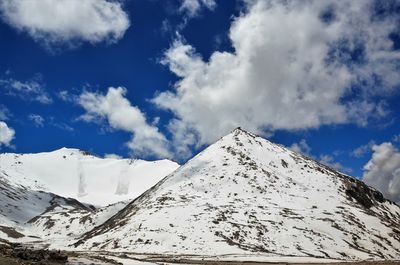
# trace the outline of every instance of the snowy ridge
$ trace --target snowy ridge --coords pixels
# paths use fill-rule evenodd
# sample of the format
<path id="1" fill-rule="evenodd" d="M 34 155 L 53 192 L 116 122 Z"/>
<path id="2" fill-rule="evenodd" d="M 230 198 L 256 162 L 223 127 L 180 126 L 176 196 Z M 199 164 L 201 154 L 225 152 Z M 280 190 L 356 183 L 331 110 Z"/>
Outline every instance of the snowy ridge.
<path id="1" fill-rule="evenodd" d="M 103 224 L 82 236 L 74 245 L 78 249 L 181 255 L 207 255 L 211 256 L 232 255 L 261 255 L 274 259 L 286 257 L 318 258 L 348 260 L 371 259 L 400 259 L 400 208 L 394 203 L 385 199 L 381 193 L 359 181 L 278 145 L 239 129 L 237 129 L 203 151 L 135 200 Z"/>
<path id="2" fill-rule="evenodd" d="M 90 211 L 93 209 L 89 206 L 85 205 L 74 199 L 66 198 L 61 197 L 52 193 L 40 191 L 32 190 L 20 184 L 14 184 L 9 181 L 9 177 L 4 172 L 0 172 L 0 238 L 11 240 L 19 239 L 26 240 L 26 236 L 37 239 L 38 237 L 25 229 L 25 224 L 35 217 L 45 212 L 57 207 L 64 207 L 82 211 Z"/>
<path id="3" fill-rule="evenodd" d="M 80 235 L 101 224 L 127 205 L 130 200 L 134 199 L 178 167 L 177 163 L 168 160 L 150 161 L 127 159 L 99 158 L 77 149 L 64 148 L 52 152 L 33 154 L 0 154 L 0 239 L 18 242 L 34 242 L 41 241 L 54 247 L 65 245 L 71 240 Z M 103 206 L 97 208 L 92 204 Z"/>
<path id="4" fill-rule="evenodd" d="M 60 196 L 73 198 L 85 203 L 101 206 L 135 198 L 152 186 L 179 166 L 177 163 L 169 160 L 149 161 L 130 159 L 100 158 L 93 156 L 86 152 L 75 149 L 64 148 L 51 152 L 35 154 L 0 154 L 0 170 L 10 176 L 9 180 L 16 184 L 22 185 L 33 190 L 40 190 L 54 193 Z"/>

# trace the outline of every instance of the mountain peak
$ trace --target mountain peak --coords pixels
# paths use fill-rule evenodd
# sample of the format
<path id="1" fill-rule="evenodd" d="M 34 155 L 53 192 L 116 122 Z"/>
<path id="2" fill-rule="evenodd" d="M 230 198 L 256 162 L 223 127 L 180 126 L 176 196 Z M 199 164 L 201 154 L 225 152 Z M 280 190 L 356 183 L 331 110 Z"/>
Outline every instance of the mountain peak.
<path id="1" fill-rule="evenodd" d="M 240 126 L 238 127 L 237 127 L 231 131 L 232 133 L 239 132 L 243 132 L 246 130 L 243 130 Z"/>
<path id="2" fill-rule="evenodd" d="M 72 246 L 80 250 L 156 253 L 166 253 L 178 255 L 200 255 L 217 256 L 228 255 L 247 256 L 256 253 L 272 259 L 284 257 L 303 257 L 318 259 L 354 260 L 359 259 L 400 259 L 400 253 L 400 207 L 385 199 L 381 193 L 358 180 L 342 174 L 315 161 L 240 128 L 236 128 L 180 167 L 166 160 L 156 162 L 117 160 L 107 160 L 89 156 L 81 156 L 81 150 L 62 148 L 66 153 L 48 153 L 21 156 L 5 155 L 1 165 L 5 177 L 27 186 L 28 174 L 49 190 L 65 197 L 76 197 L 79 201 L 103 205 L 111 199 L 132 198 L 133 192 L 144 179 L 152 181 L 140 191 L 146 191 L 129 203 L 118 207 L 118 213 L 114 211 L 99 223 L 95 222 L 86 230 L 80 230 L 77 240 Z M 57 215 L 52 220 L 59 223 L 46 233 L 69 226 L 70 219 L 65 219 L 60 226 Z M 37 217 L 34 222 L 39 228 L 46 225 L 48 216 Z M 13 199 L 5 193 L 4 198 Z M 139 182 L 133 178 L 143 178 Z M 170 173 L 166 178 L 159 178 Z M 150 180 L 158 174 L 158 178 Z"/>
<path id="3" fill-rule="evenodd" d="M 400 222 L 400 208 L 384 198 L 362 182 L 346 176 L 317 162 L 307 158 L 241 129 L 237 128 L 193 158 L 134 201 L 105 223 L 84 235 L 75 245 L 81 248 L 96 250 L 128 251 L 162 253 L 214 255 L 263 253 L 270 256 L 306 256 L 316 258 L 352 259 L 383 258 L 399 258 L 400 242 L 400 232 L 395 228 Z M 381 245 L 382 237 L 387 244 Z"/>
<path id="4" fill-rule="evenodd" d="M 242 134 L 247 135 L 251 137 L 256 137 L 258 136 L 246 130 L 241 127 L 237 127 L 233 130 L 232 130 L 230 134 L 237 135 Z"/>

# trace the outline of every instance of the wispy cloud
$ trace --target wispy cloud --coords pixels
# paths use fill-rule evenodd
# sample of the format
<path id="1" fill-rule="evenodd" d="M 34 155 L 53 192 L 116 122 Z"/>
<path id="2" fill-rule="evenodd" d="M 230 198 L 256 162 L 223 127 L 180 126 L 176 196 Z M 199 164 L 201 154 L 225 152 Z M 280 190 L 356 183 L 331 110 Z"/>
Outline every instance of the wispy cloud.
<path id="1" fill-rule="evenodd" d="M 203 10 L 208 10 L 213 11 L 217 6 L 216 0 L 179 0 L 177 12 L 175 4 L 173 10 L 168 12 L 173 14 L 178 13 L 180 17 L 179 22 L 174 21 L 174 20 L 167 17 L 162 21 L 160 29 L 161 34 L 165 35 L 169 35 L 172 37 L 179 35 L 188 24 L 191 19 L 201 16 Z M 167 10 L 172 10 L 171 6 L 168 3 L 166 6 Z"/>
<path id="2" fill-rule="evenodd" d="M 311 148 L 308 144 L 305 139 L 301 139 L 298 143 L 294 143 L 288 148 L 295 152 L 300 153 L 306 155 L 310 155 L 311 149 Z"/>
<path id="3" fill-rule="evenodd" d="M 0 105 L 0 120 L 4 120 L 2 121 L 8 120 L 11 115 L 10 110 L 9 112 L 8 108 L 3 105 Z"/>
<path id="4" fill-rule="evenodd" d="M 74 132 L 75 130 L 74 128 L 67 124 L 62 122 L 52 122 L 51 125 L 61 130 L 70 132 Z"/>
<path id="5" fill-rule="evenodd" d="M 189 17 L 194 17 L 198 15 L 201 10 L 205 8 L 211 10 L 213 10 L 216 6 L 217 5 L 215 0 L 181 0 L 181 4 L 179 10 L 184 13 Z"/>
<path id="6" fill-rule="evenodd" d="M 28 101 L 35 101 L 44 104 L 51 104 L 53 101 L 51 97 L 45 89 L 45 85 L 42 81 L 42 77 L 40 74 L 36 74 L 33 78 L 22 81 L 13 78 L 8 74 L 0 78 L 0 89 L 2 93 L 8 95 L 18 97 L 23 100 Z"/>
<path id="7" fill-rule="evenodd" d="M 288 148 L 295 152 L 302 154 L 320 162 L 337 170 L 346 173 L 351 173 L 352 169 L 341 164 L 340 162 L 336 161 L 334 156 L 327 154 L 321 154 L 318 156 L 313 155 L 311 151 L 312 151 L 312 149 L 309 145 L 305 139 L 302 139 L 298 142 L 294 143 L 290 146 Z M 334 152 L 335 155 L 338 152 Z"/>
<path id="8" fill-rule="evenodd" d="M 67 90 L 62 90 L 57 93 L 57 97 L 63 101 L 66 102 L 73 103 L 77 103 L 79 98 L 79 96 Z"/>
<path id="9" fill-rule="evenodd" d="M 352 171 L 352 169 L 348 167 L 343 166 L 340 162 L 337 161 L 336 162 L 334 157 L 330 155 L 325 154 L 321 154 L 318 160 L 322 163 L 331 167 L 339 171 L 346 173 L 351 173 Z"/>
<path id="10" fill-rule="evenodd" d="M 44 125 L 45 120 L 41 115 L 35 114 L 29 114 L 28 117 L 29 120 L 33 122 L 33 124 L 37 127 L 43 127 Z"/>
<path id="11" fill-rule="evenodd" d="M 372 147 L 375 145 L 375 141 L 372 140 L 367 143 L 368 144 L 362 145 L 360 146 L 355 149 L 351 152 L 351 155 L 357 158 L 363 157 L 364 156 L 368 153 L 372 151 Z"/>

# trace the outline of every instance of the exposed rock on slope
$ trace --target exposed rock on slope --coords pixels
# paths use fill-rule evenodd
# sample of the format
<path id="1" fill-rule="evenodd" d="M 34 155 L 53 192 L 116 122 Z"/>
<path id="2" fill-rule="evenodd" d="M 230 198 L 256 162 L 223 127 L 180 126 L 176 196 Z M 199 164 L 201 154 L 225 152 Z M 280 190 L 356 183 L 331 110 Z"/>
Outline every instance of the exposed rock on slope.
<path id="1" fill-rule="evenodd" d="M 34 217 L 58 207 L 62 207 L 77 210 L 91 212 L 94 208 L 89 205 L 85 205 L 74 199 L 66 198 L 61 197 L 52 193 L 32 190 L 23 185 L 12 183 L 6 173 L 0 171 L 0 238 L 11 239 L 23 239 L 28 236 L 33 238 L 36 237 L 24 229 L 25 224 Z"/>
<path id="2" fill-rule="evenodd" d="M 93 210 L 94 209 L 88 209 L 72 207 L 68 205 L 58 205 L 57 207 L 53 207 L 28 221 L 28 229 L 38 237 L 43 239 L 49 243 L 54 247 L 62 247 L 70 243 L 74 242 L 74 239 L 97 226 L 100 225 L 117 213 L 127 205 L 129 201 L 123 201 L 125 202 L 120 202 Z"/>
<path id="3" fill-rule="evenodd" d="M 102 225 L 85 234 L 74 245 L 79 248 L 95 250 L 128 251 L 139 253 L 160 253 L 209 255 L 262 253 L 271 256 L 283 256 L 312 257 L 343 259 L 366 259 L 371 258 L 400 259 L 400 207 L 385 199 L 380 192 L 357 180 L 266 140 L 241 130 L 237 129 L 212 145 L 132 202 Z"/>

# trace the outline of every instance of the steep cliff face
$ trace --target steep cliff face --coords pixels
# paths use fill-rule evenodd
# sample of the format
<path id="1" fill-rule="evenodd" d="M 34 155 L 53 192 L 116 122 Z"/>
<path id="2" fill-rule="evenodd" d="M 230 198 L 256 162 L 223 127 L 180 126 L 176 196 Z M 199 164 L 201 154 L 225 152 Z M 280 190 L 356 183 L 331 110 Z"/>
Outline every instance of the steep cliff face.
<path id="1" fill-rule="evenodd" d="M 339 259 L 400 258 L 400 207 L 385 199 L 380 192 L 351 177 L 345 175 L 310 159 L 240 129 L 237 129 L 206 149 L 159 183 L 128 205 L 102 225 L 85 234 L 73 245 L 79 249 L 122 251 L 130 251 L 138 253 L 159 253 L 213 255 L 236 254 L 261 254 L 273 257 L 310 257 Z"/>

